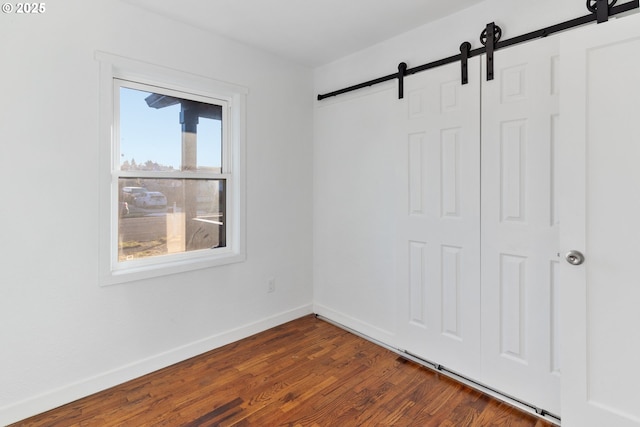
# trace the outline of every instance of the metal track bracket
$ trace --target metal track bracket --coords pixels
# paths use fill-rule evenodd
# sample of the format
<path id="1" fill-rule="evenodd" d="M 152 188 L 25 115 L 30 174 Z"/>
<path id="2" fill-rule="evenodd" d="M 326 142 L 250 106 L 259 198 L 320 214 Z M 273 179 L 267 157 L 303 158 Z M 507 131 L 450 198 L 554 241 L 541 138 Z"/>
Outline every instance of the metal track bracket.
<path id="1" fill-rule="evenodd" d="M 485 30 L 481 33 L 480 40 L 485 47 L 486 53 L 486 79 L 489 81 L 494 79 L 494 53 L 495 47 L 501 36 L 501 28 L 493 22 L 486 25 Z"/>
<path id="2" fill-rule="evenodd" d="M 406 75 L 407 65 L 405 62 L 401 62 L 398 66 L 398 97 L 399 99 L 403 99 L 404 95 L 404 76 Z"/>
<path id="3" fill-rule="evenodd" d="M 461 61 L 461 84 L 463 85 L 468 84 L 468 63 L 469 53 L 471 49 L 471 45 L 468 41 L 461 44 L 460 49 L 461 55 L 460 53 Z"/>

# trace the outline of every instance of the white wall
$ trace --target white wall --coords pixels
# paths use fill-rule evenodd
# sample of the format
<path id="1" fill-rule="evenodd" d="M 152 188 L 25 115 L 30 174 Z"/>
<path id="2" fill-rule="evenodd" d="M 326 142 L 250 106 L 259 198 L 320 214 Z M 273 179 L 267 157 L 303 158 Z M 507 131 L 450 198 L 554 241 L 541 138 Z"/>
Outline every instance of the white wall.
<path id="1" fill-rule="evenodd" d="M 114 0 L 46 2 L 47 10 L 43 15 L 1 15 L 0 20 L 0 141 L 1 221 L 0 260 L 0 425 L 15 421 L 275 325 L 311 312 L 312 292 L 312 74 L 310 70 Z M 94 51 L 98 50 L 197 74 L 247 87 L 247 262 L 115 286 L 98 286 L 98 62 L 94 60 Z M 276 293 L 267 294 L 267 279 L 276 278 Z"/>
<path id="2" fill-rule="evenodd" d="M 314 213 L 314 311 L 394 346 L 397 314 L 394 232 L 396 226 L 392 210 L 393 187 L 390 182 L 396 173 L 408 173 L 404 171 L 394 171 L 391 147 L 394 143 L 393 130 L 397 123 L 394 113 L 402 101 L 397 100 L 397 82 L 392 81 L 316 103 L 314 141 Z M 469 40 L 473 49 L 481 47 L 479 36 L 488 23 L 494 22 L 501 27 L 504 40 L 568 20 L 590 14 L 582 0 L 545 0 L 537 2 L 505 0 L 487 0 L 481 4 L 404 34 L 314 70 L 315 94 L 322 94 L 397 72 L 397 65 L 403 61 L 412 67 L 458 54 L 461 43 Z M 498 50 L 494 60 L 499 63 L 501 54 Z M 386 101 L 386 116 L 383 109 Z"/>

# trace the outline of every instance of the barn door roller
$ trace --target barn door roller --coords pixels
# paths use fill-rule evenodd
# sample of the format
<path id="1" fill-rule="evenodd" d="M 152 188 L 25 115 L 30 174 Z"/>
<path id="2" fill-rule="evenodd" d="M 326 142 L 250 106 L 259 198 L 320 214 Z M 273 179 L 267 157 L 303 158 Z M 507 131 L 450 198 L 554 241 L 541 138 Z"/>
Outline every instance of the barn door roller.
<path id="1" fill-rule="evenodd" d="M 493 66 L 494 52 L 495 48 L 501 36 L 502 32 L 500 27 L 495 25 L 495 23 L 491 23 L 487 24 L 486 28 L 481 34 L 480 39 L 481 43 L 485 46 L 486 56 L 486 75 L 487 81 L 494 80 L 494 64 Z"/>
<path id="2" fill-rule="evenodd" d="M 587 5 L 587 9 L 596 15 L 598 23 L 602 23 L 607 21 L 610 14 L 610 10 L 615 4 L 618 0 L 611 0 L 611 3 L 607 0 L 587 0 L 586 5 Z"/>
<path id="3" fill-rule="evenodd" d="M 404 77 L 406 73 L 407 68 L 407 64 L 405 62 L 401 62 L 398 66 L 398 97 L 399 99 L 403 99 L 404 95 Z"/>
<path id="4" fill-rule="evenodd" d="M 471 43 L 465 42 L 460 47 L 460 53 L 449 57 L 411 68 L 407 68 L 406 62 L 400 63 L 397 72 L 365 82 L 324 94 L 318 94 L 316 99 L 321 100 L 391 80 L 398 79 L 398 95 L 401 100 L 404 95 L 404 78 L 407 76 L 458 61 L 461 61 L 461 84 L 468 83 L 467 63 L 468 59 L 482 54 L 487 54 L 487 80 L 491 80 L 495 77 L 493 71 L 494 51 L 535 39 L 544 37 L 592 22 L 602 23 L 607 21 L 608 17 L 635 9 L 640 6 L 640 0 L 634 0 L 615 6 L 617 0 L 586 0 L 586 5 L 590 14 L 509 39 L 500 42 L 502 33 L 501 28 L 493 23 L 487 25 L 480 37 L 483 47 L 471 49 Z"/>
<path id="5" fill-rule="evenodd" d="M 461 55 L 460 53 L 461 63 L 461 84 L 464 85 L 468 83 L 468 61 L 471 45 L 469 42 L 463 42 L 460 47 Z"/>

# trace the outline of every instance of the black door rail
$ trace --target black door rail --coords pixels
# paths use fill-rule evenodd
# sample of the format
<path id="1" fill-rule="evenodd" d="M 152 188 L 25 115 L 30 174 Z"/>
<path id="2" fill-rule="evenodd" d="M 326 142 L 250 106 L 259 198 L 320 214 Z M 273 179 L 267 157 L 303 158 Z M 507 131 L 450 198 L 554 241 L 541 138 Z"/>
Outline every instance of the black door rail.
<path id="1" fill-rule="evenodd" d="M 338 90 L 324 94 L 318 94 L 316 99 L 321 100 L 395 79 L 399 80 L 398 90 L 399 94 L 399 100 L 403 98 L 404 77 L 434 68 L 459 61 L 461 61 L 461 81 L 463 85 L 468 82 L 467 71 L 467 59 L 487 53 L 487 80 L 493 80 L 493 52 L 511 46 L 539 38 L 543 38 L 556 33 L 577 27 L 595 21 L 599 23 L 606 22 L 609 17 L 635 9 L 640 6 L 640 0 L 635 0 L 616 6 L 617 0 L 586 0 L 586 6 L 590 14 L 505 40 L 500 42 L 501 29 L 493 23 L 487 24 L 481 35 L 480 39 L 484 46 L 474 49 L 470 49 L 470 42 L 464 42 L 460 47 L 460 53 L 449 57 L 411 68 L 407 68 L 407 64 L 403 62 L 399 64 L 397 72 Z"/>

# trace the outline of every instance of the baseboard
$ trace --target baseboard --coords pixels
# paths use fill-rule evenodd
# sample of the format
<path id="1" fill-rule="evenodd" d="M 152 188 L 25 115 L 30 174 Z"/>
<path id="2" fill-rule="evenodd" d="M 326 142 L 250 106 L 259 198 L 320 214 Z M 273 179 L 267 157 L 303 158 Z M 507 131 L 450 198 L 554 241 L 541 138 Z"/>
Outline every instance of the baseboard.
<path id="1" fill-rule="evenodd" d="M 287 322 L 312 313 L 313 306 L 309 304 L 262 319 L 176 348 L 97 375 L 41 394 L 19 402 L 0 408 L 0 426 L 11 424 L 32 416 L 55 408 L 123 383 L 214 349 L 250 336 Z"/>
<path id="2" fill-rule="evenodd" d="M 376 340 L 392 345 L 396 345 L 396 334 L 392 332 L 363 321 L 330 308 L 321 304 L 314 304 L 313 309 L 315 313 L 324 317 L 332 320 L 351 329 L 358 331 Z"/>

